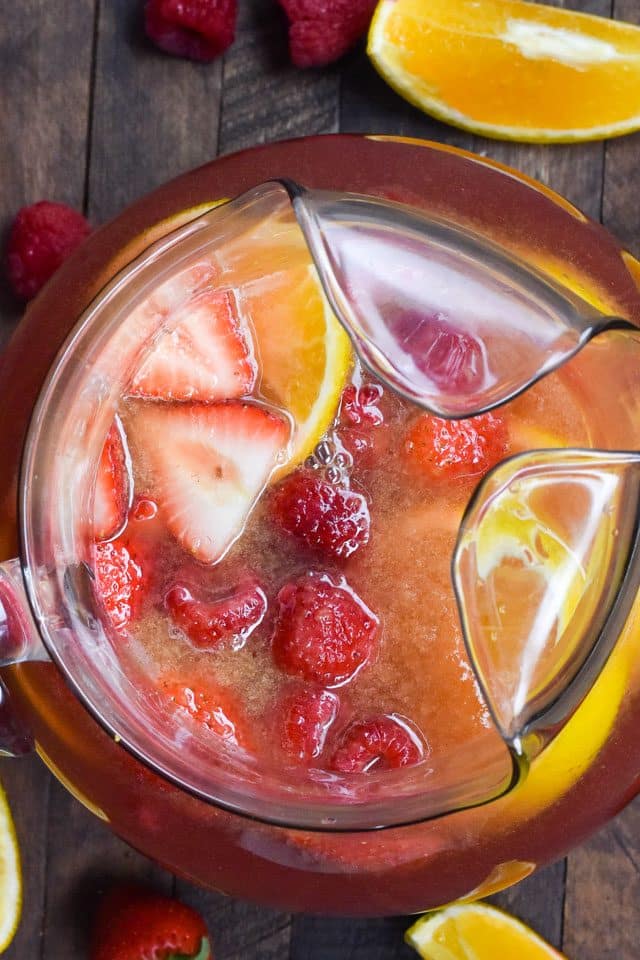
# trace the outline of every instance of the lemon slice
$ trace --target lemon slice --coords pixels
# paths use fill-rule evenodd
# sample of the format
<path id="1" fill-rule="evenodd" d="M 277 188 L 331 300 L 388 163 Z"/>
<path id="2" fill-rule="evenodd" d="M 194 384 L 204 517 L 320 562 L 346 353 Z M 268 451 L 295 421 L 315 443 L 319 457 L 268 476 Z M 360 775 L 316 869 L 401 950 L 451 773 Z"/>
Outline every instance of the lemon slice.
<path id="1" fill-rule="evenodd" d="M 491 137 L 536 142 L 564 142 L 604 138 L 628 133 L 640 127 L 640 29 L 630 24 L 520 0 L 380 0 L 369 31 L 368 52 L 374 66 L 397 92 L 422 110 L 456 126 Z"/>
<path id="2" fill-rule="evenodd" d="M 324 295 L 314 267 L 306 264 L 277 272 L 245 285 L 241 293 L 245 310 L 253 326 L 261 374 L 260 391 L 266 400 L 288 411 L 295 422 L 290 460 L 275 474 L 276 479 L 300 463 L 310 454 L 333 421 L 352 364 L 352 352 L 349 338 L 332 311 Z"/>
<path id="3" fill-rule="evenodd" d="M 426 960 L 504 960 L 562 960 L 562 955 L 520 921 L 498 909 L 483 903 L 453 905 L 433 914 L 428 914 L 418 920 L 406 933 L 405 940 Z"/>
<path id="4" fill-rule="evenodd" d="M 22 888 L 19 849 L 14 826 L 5 791 L 0 786 L 0 953 L 5 951 L 13 939 L 19 923 L 22 903 Z"/>

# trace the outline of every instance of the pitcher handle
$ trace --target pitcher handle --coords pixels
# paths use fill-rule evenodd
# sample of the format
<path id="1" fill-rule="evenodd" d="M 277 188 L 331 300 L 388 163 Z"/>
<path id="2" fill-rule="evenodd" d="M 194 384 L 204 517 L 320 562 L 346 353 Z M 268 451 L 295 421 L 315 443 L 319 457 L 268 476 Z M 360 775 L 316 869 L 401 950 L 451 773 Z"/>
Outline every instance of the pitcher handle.
<path id="1" fill-rule="evenodd" d="M 20 561 L 14 559 L 0 563 L 0 668 L 28 661 L 48 661 L 49 657 L 43 645 L 29 609 Z M 0 680 L 0 756 L 18 757 L 34 750 L 34 741 L 30 731 L 26 728 L 13 707 L 9 691 L 4 683 Z"/>

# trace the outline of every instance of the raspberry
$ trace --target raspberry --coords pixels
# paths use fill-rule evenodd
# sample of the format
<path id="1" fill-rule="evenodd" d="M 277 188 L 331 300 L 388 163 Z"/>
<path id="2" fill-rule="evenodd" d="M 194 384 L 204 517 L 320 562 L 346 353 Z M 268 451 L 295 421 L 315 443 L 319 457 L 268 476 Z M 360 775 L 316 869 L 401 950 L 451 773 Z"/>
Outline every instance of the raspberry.
<path id="1" fill-rule="evenodd" d="M 195 648 L 202 650 L 214 650 L 229 646 L 235 649 L 240 649 L 257 626 L 262 622 L 267 610 L 267 599 L 261 587 L 254 583 L 241 588 L 229 596 L 212 601 L 196 600 L 185 586 L 177 585 L 170 589 L 165 598 L 173 623 L 186 634 Z"/>
<path id="2" fill-rule="evenodd" d="M 145 26 L 148 37 L 162 50 L 172 55 L 205 62 L 210 61 L 223 52 L 234 42 L 237 11 L 237 0 L 147 0 L 145 7 Z"/>
<path id="3" fill-rule="evenodd" d="M 63 204 L 46 201 L 40 201 L 30 206 L 24 207 L 17 214 L 10 232 L 7 249 L 7 267 L 8 279 L 15 294 L 23 300 L 31 300 L 63 262 L 91 231 L 90 225 L 80 213 Z"/>
<path id="4" fill-rule="evenodd" d="M 367 502 L 363 496 L 348 489 L 332 485 L 309 470 L 300 470 L 292 474 L 281 483 L 275 491 L 272 503 L 274 515 L 281 527 L 308 547 L 331 557 L 345 559 L 369 541 L 370 518 Z"/>
<path id="5" fill-rule="evenodd" d="M 222 687 L 200 680 L 194 682 L 165 677 L 159 680 L 159 690 L 172 711 L 180 718 L 188 718 L 195 723 L 197 727 L 217 735 L 229 744 L 247 749 L 251 749 L 251 737 L 239 714 L 230 692 Z"/>
<path id="6" fill-rule="evenodd" d="M 309 575 L 293 583 L 286 584 L 278 594 L 279 609 L 272 644 L 272 650 L 276 664 L 287 673 L 328 686 L 337 686 L 351 679 L 370 659 L 374 651 L 379 622 L 376 616 L 344 581 L 338 587 L 326 576 Z"/>
<path id="7" fill-rule="evenodd" d="M 349 384 L 343 391 L 341 405 L 341 416 L 348 424 L 356 426 L 380 426 L 384 421 L 384 416 L 378 404 L 382 398 L 383 390 L 381 386 L 371 383 L 357 387 L 353 384 Z"/>
<path id="8" fill-rule="evenodd" d="M 289 45 L 292 62 L 299 67 L 323 66 L 336 60 L 352 48 L 366 31 L 378 0 L 279 0 L 289 19 Z"/>
<path id="9" fill-rule="evenodd" d="M 433 481 L 448 481 L 482 476 L 503 458 L 509 445 L 506 426 L 502 418 L 492 413 L 487 413 L 473 418 L 455 421 L 446 420 L 426 414 L 420 416 L 411 425 L 405 437 L 404 450 L 406 459 L 424 475 Z"/>
<path id="10" fill-rule="evenodd" d="M 340 412 L 340 419 L 337 437 L 353 461 L 361 468 L 367 470 L 376 466 L 380 459 L 389 447 L 391 434 L 386 414 L 391 413 L 387 395 L 379 384 L 372 382 L 366 382 L 358 386 L 350 384 L 343 390 Z"/>
<path id="11" fill-rule="evenodd" d="M 318 758 L 323 752 L 328 731 L 337 716 L 340 704 L 338 696 L 328 690 L 310 689 L 300 689 L 287 693 L 281 705 L 281 744 L 284 751 L 290 759 L 296 762 L 308 763 Z"/>
<path id="12" fill-rule="evenodd" d="M 393 335 L 420 370 L 425 373 L 437 388 L 448 394 L 454 393 L 466 395 L 476 393 L 482 386 L 486 373 L 483 345 L 467 331 L 458 330 L 441 312 L 434 316 L 420 314 L 414 311 L 403 311 L 386 318 L 387 324 Z"/>
<path id="13" fill-rule="evenodd" d="M 139 610 L 143 583 L 143 571 L 121 539 L 95 544 L 94 565 L 97 591 L 103 606 L 115 630 L 121 633 L 125 631 L 129 623 Z"/>
<path id="14" fill-rule="evenodd" d="M 423 739 L 405 718 L 392 714 L 354 722 L 344 732 L 340 744 L 332 757 L 330 765 L 333 769 L 343 773 L 363 773 L 374 769 L 395 768 L 416 764 L 425 756 L 425 745 Z"/>

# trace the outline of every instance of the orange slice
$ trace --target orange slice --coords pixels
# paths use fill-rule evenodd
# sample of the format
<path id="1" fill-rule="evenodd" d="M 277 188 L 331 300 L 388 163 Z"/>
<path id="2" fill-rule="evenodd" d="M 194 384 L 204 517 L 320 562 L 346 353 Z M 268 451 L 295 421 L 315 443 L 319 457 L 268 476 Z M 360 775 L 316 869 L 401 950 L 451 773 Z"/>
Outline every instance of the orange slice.
<path id="1" fill-rule="evenodd" d="M 14 937 L 20 919 L 22 903 L 22 888 L 20 856 L 16 834 L 6 795 L 0 785 L 0 954 L 6 950 Z"/>
<path id="2" fill-rule="evenodd" d="M 260 390 L 265 399 L 290 413 L 294 423 L 291 457 L 274 475 L 276 479 L 292 469 L 310 454 L 333 421 L 352 363 L 351 341 L 328 305 L 314 267 L 308 264 L 279 271 L 244 286 L 241 291 L 243 306 L 253 328 L 261 375 Z"/>
<path id="3" fill-rule="evenodd" d="M 537 142 L 565 142 L 617 136 L 640 128 L 640 28 L 604 18 L 517 0 L 380 0 L 369 31 L 368 52 L 375 67 L 397 92 L 426 112 L 452 124 L 491 137 Z"/>
<path id="4" fill-rule="evenodd" d="M 453 905 L 435 913 L 426 915 L 418 920 L 406 933 L 406 941 L 426 960 L 504 960 L 562 960 L 562 955 L 520 921 L 498 909 L 483 903 Z"/>

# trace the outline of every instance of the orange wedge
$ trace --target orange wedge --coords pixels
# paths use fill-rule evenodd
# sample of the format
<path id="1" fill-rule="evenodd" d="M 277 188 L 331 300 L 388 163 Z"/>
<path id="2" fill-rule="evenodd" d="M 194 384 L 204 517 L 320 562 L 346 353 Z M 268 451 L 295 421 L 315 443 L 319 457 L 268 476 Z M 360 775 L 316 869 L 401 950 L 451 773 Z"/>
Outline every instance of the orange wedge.
<path id="1" fill-rule="evenodd" d="M 424 960 L 562 960 L 562 955 L 520 921 L 498 909 L 483 903 L 453 905 L 435 913 L 426 915 L 418 920 L 406 933 L 406 940 Z"/>
<path id="2" fill-rule="evenodd" d="M 270 274 L 244 286 L 241 291 L 242 304 L 253 328 L 260 369 L 260 392 L 265 399 L 290 413 L 294 423 L 291 457 L 274 475 L 277 480 L 309 456 L 334 419 L 352 363 L 351 341 L 328 305 L 314 267 L 307 263 Z"/>
<path id="3" fill-rule="evenodd" d="M 618 136 L 640 128 L 640 28 L 604 18 L 517 0 L 380 0 L 369 31 L 368 53 L 377 70 L 397 92 L 426 112 L 449 123 L 491 137 L 536 142 L 566 142 Z"/>

